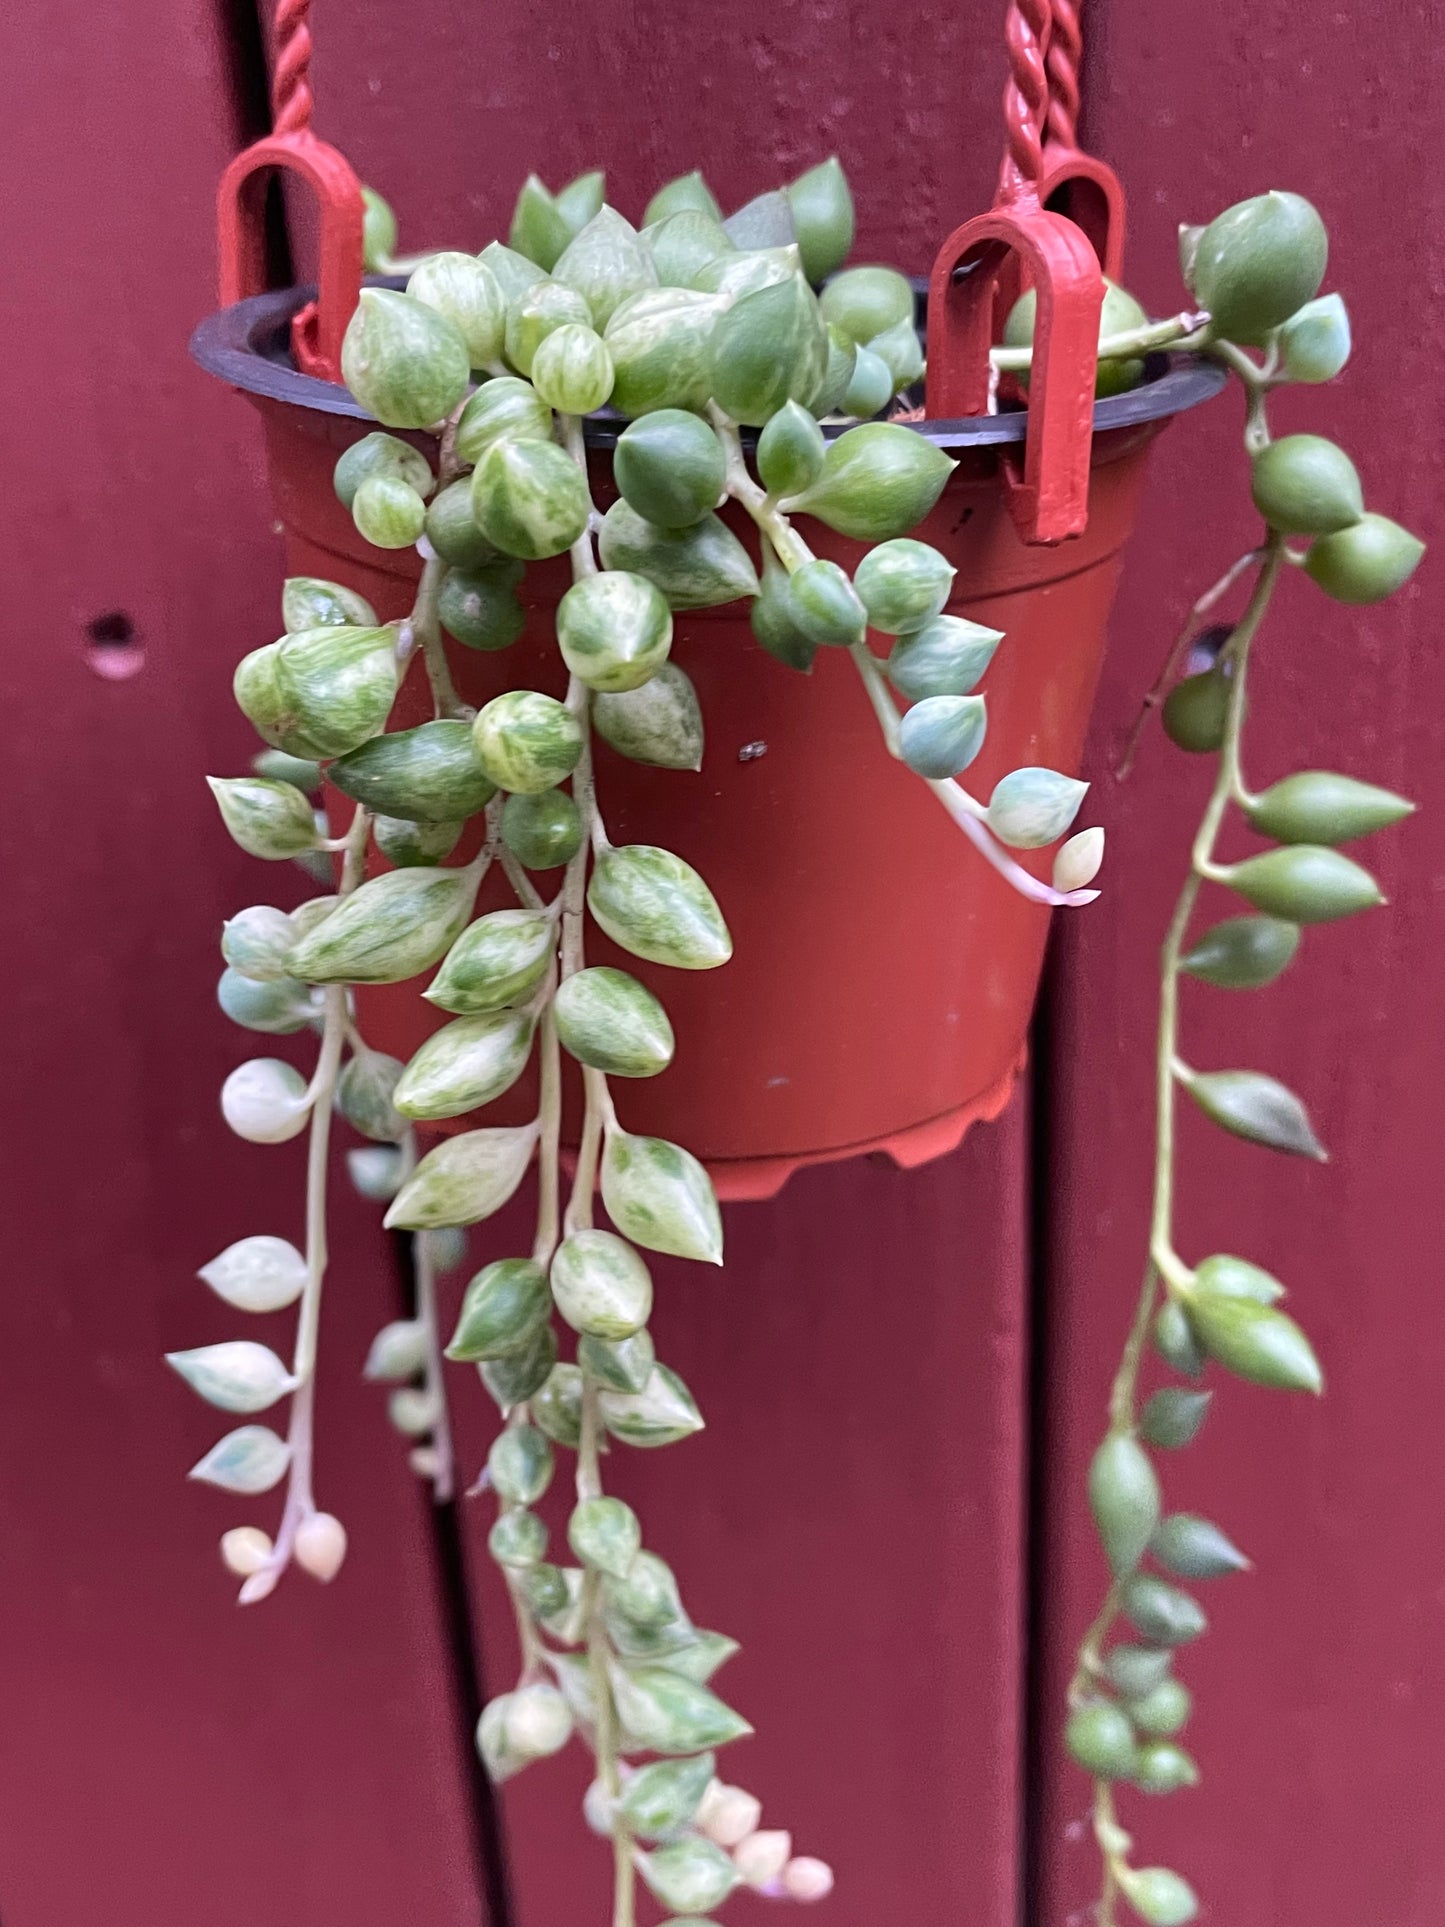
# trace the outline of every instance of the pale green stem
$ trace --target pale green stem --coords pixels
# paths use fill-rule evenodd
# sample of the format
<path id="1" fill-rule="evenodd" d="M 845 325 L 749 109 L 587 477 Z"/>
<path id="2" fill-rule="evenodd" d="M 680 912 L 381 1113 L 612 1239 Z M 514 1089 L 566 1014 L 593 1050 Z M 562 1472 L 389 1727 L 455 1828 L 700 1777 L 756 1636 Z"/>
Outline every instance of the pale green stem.
<path id="1" fill-rule="evenodd" d="M 425 562 L 409 624 L 422 650 L 436 714 L 440 718 L 470 719 L 476 713 L 461 701 L 452 679 L 439 619 L 439 596 L 448 565 L 433 554 Z"/>
<path id="2" fill-rule="evenodd" d="M 560 1048 L 553 1005 L 550 999 L 541 1014 L 538 1039 L 540 1077 L 539 1122 L 539 1185 L 537 1224 L 533 1255 L 539 1266 L 548 1267 L 557 1242 L 559 1226 L 560 1167 L 561 1081 Z"/>
<path id="3" fill-rule="evenodd" d="M 1187 352 L 1205 346 L 1204 328 L 1209 319 L 1207 311 L 1181 313 L 1163 320 L 1100 338 L 1096 355 L 1100 361 L 1134 358 L 1169 346 Z M 991 351 L 991 363 L 999 372 L 1019 372 L 1028 370 L 1032 362 L 1033 350 L 1030 345 L 1018 348 L 994 347 Z"/>
<path id="4" fill-rule="evenodd" d="M 435 1272 L 430 1235 L 423 1231 L 411 1235 L 416 1288 L 416 1315 L 425 1337 L 424 1389 L 437 1413 L 429 1436 L 434 1462 L 430 1477 L 434 1502 L 439 1505 L 448 1504 L 455 1495 L 455 1456 L 446 1391 Z M 407 1133 L 412 1142 L 411 1158 L 415 1159 L 415 1132 Z"/>

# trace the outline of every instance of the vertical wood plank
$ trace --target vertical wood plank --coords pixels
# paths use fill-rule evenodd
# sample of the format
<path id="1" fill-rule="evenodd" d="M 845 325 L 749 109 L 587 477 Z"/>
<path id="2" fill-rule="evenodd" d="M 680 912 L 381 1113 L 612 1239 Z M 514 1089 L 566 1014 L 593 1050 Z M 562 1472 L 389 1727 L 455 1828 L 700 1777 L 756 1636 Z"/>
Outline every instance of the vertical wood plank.
<path id="1" fill-rule="evenodd" d="M 229 665 L 277 630 L 279 569 L 249 410 L 190 368 L 184 342 L 214 296 L 213 184 L 234 143 L 226 55 L 206 10 L 178 3 L 96 8 L 62 3 L 8 12 L 0 31 L 0 152 L 7 189 L 3 394 L 7 484 L 0 557 L 9 602 L 4 667 L 6 802 L 0 820 L 0 979 L 6 1016 L 3 1186 L 7 1288 L 0 1304 L 0 1536 L 0 1789 L 0 1902 L 8 1927 L 59 1927 L 94 1919 L 233 1927 L 369 1927 L 407 1916 L 456 1927 L 480 1922 L 427 1536 L 403 1453 L 357 1378 L 369 1333 L 394 1310 L 385 1244 L 363 1212 L 338 1232 L 321 1367 L 320 1490 L 354 1535 L 349 1564 L 330 1591 L 291 1577 L 271 1604 L 240 1615 L 214 1547 L 223 1527 L 277 1510 L 184 1484 L 185 1470 L 226 1427 L 164 1368 L 161 1351 L 236 1335 L 239 1321 L 194 1279 L 194 1269 L 239 1234 L 300 1232 L 302 1150 L 241 1147 L 221 1125 L 215 1095 L 228 1068 L 271 1043 L 232 1029 L 213 1003 L 220 920 L 253 898 L 295 899 L 288 865 L 267 872 L 230 845 L 204 792 L 203 772 L 243 770 L 255 744 L 228 699 Z M 102 678 L 84 656 L 87 622 L 121 611 L 132 621 L 145 664 L 130 680 Z M 247 1329 L 284 1348 L 289 1319 Z"/>
<path id="2" fill-rule="evenodd" d="M 1445 265 L 1427 137 L 1445 67 L 1435 10 L 1343 4 L 1320 16 L 1275 0 L 1225 32 L 1218 16 L 1096 6 L 1089 10 L 1092 138 L 1133 192 L 1131 285 L 1155 313 L 1177 306 L 1173 229 L 1265 187 L 1294 187 L 1316 200 L 1332 231 L 1330 276 L 1356 318 L 1356 357 L 1341 383 L 1280 398 L 1278 427 L 1327 431 L 1356 454 L 1370 505 L 1404 520 L 1438 546 L 1404 596 L 1375 610 L 1343 610 L 1291 578 L 1258 654 L 1246 761 L 1256 787 L 1296 766 L 1339 768 L 1405 791 L 1422 805 L 1415 822 L 1361 846 L 1392 907 L 1307 936 L 1300 959 L 1275 989 L 1245 997 L 1194 986 L 1185 992 L 1184 1051 L 1195 1065 L 1263 1067 L 1305 1095 L 1333 1163 L 1305 1170 L 1183 1119 L 1181 1241 L 1186 1256 L 1234 1250 L 1276 1271 L 1319 1349 L 1329 1384 L 1323 1403 L 1260 1392 L 1223 1378 L 1201 1444 L 1163 1465 L 1171 1503 L 1214 1516 L 1258 1562 L 1255 1574 L 1202 1589 L 1213 1630 L 1179 1667 L 1199 1697 L 1189 1738 L 1205 1784 L 1164 1802 L 1124 1797 L 1143 1861 L 1175 1865 L 1200 1887 L 1207 1919 L 1241 1927 L 1436 1922 L 1445 1903 L 1445 1855 L 1429 1792 L 1445 1769 L 1445 1687 L 1433 1659 L 1445 1582 L 1438 1514 L 1439 1419 L 1433 1368 L 1443 1332 L 1434 1261 L 1445 1225 L 1438 1173 L 1441 811 L 1440 488 L 1445 396 L 1427 308 Z M 1062 928 L 1053 1056 L 1047 1549 L 1043 1575 L 1044 1785 L 1037 1837 L 1039 1921 L 1081 1923 L 1095 1890 L 1082 1775 L 1057 1763 L 1058 1715 L 1073 1648 L 1105 1582 L 1084 1524 L 1083 1476 L 1142 1269 L 1146 1223 L 1156 956 L 1209 777 L 1153 732 L 1126 787 L 1107 774 L 1138 704 L 1191 597 L 1254 539 L 1234 402 L 1176 426 L 1156 455 L 1155 484 L 1126 572 L 1094 734 L 1092 814 L 1109 826 L 1105 899 Z"/>

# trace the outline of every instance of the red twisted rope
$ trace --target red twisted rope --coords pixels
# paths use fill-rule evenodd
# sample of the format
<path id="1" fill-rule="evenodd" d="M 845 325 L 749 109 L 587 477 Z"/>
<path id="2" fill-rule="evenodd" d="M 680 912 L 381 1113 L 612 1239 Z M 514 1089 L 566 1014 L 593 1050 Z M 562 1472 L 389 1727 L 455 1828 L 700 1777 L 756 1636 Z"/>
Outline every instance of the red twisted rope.
<path id="1" fill-rule="evenodd" d="M 1052 31 L 1047 48 L 1046 65 L 1050 86 L 1046 138 L 1060 146 L 1072 149 L 1077 146 L 1077 126 L 1080 108 L 1079 74 L 1083 50 L 1080 16 L 1082 0 L 1052 0 Z"/>
<path id="2" fill-rule="evenodd" d="M 1006 23 L 1006 37 L 1011 73 L 1003 96 L 1007 141 L 1005 175 L 1015 192 L 1025 184 L 1037 184 L 1043 168 L 1042 139 L 1049 98 L 1049 86 L 1045 56 L 1051 20 L 1051 0 L 1011 0 Z"/>
<path id="3" fill-rule="evenodd" d="M 275 56 L 272 82 L 273 132 L 279 135 L 309 130 L 313 103 L 309 74 L 312 52 L 312 38 L 307 24 L 311 0 L 278 0 L 275 18 Z"/>

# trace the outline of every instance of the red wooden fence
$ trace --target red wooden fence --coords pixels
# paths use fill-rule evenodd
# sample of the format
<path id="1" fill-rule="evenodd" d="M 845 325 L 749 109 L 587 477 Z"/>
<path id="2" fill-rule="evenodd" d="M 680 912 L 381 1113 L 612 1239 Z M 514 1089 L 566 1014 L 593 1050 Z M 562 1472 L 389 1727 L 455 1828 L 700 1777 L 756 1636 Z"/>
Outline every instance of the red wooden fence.
<path id="1" fill-rule="evenodd" d="M 277 568 L 249 413 L 185 364 L 184 336 L 212 299 L 212 186 L 248 109 L 245 0 L 100 8 L 59 0 L 0 23 L 0 155 L 7 186 L 4 579 L 9 586 L 0 956 L 8 1018 L 2 1171 L 9 1282 L 0 1309 L 0 1914 L 8 1927 L 377 1927 L 396 1918 L 460 1927 L 488 1919 L 460 1689 L 426 1515 L 358 1364 L 397 1291 L 386 1245 L 364 1217 L 343 1238 L 327 1311 L 322 1390 L 322 1489 L 353 1531 L 350 1561 L 329 1592 L 291 1578 L 270 1605 L 237 1616 L 213 1544 L 236 1507 L 181 1481 L 216 1427 L 159 1366 L 160 1351 L 230 1332 L 191 1271 L 242 1231 L 294 1231 L 298 1153 L 238 1148 L 214 1108 L 220 1077 L 247 1049 L 210 1000 L 220 917 L 258 892 L 256 867 L 227 844 L 198 783 L 250 753 L 225 680 L 238 653 L 275 633 Z M 702 1617 L 745 1640 L 728 1685 L 760 1730 L 729 1765 L 841 1880 L 820 1921 L 1012 1922 L 1065 1927 L 1091 1898 L 1079 1778 L 1053 1765 L 1059 1674 L 1102 1576 L 1079 1522 L 1080 1486 L 1141 1253 L 1152 954 L 1192 821 L 1194 774 L 1152 739 L 1128 788 L 1112 791 L 1107 762 L 1190 592 L 1249 540 L 1242 488 L 1213 508 L 1213 476 L 1240 456 L 1223 406 L 1168 437 L 1120 606 L 1096 732 L 1097 794 L 1112 837 L 1106 899 L 1063 931 L 1032 1131 L 1020 1106 L 931 1171 L 833 1168 L 730 1215 L 727 1272 L 663 1282 L 658 1336 L 703 1401 L 710 1430 L 686 1448 L 628 1463 L 629 1487 Z M 1445 1599 L 1433 1370 L 1443 1327 L 1431 1261 L 1445 1230 L 1437 1163 L 1441 667 L 1429 647 L 1430 565 L 1415 591 L 1376 613 L 1330 609 L 1293 584 L 1258 682 L 1254 754 L 1267 775 L 1298 753 L 1410 790 L 1425 813 L 1374 851 L 1395 907 L 1316 938 L 1279 989 L 1240 1003 L 1200 988 L 1186 1018 L 1195 1061 L 1258 1062 L 1308 1092 L 1335 1163 L 1303 1174 L 1200 1134 L 1186 1136 L 1186 1231 L 1259 1258 L 1290 1281 L 1332 1381 L 1319 1410 L 1228 1388 L 1177 1491 L 1219 1514 L 1259 1563 L 1213 1601 L 1216 1630 L 1190 1660 L 1205 1786 L 1168 1803 L 1138 1803 L 1142 1836 L 1200 1880 L 1212 1919 L 1238 1927 L 1436 1927 L 1445 1909 L 1445 1845 L 1427 1793 L 1445 1769 L 1434 1639 Z M 921 5 L 555 6 L 320 0 L 318 124 L 394 197 L 408 243 L 489 235 L 528 165 L 557 177 L 605 159 L 622 206 L 694 162 L 737 200 L 837 146 L 860 192 L 860 252 L 914 269 L 991 187 L 1002 58 L 996 0 Z M 1310 416 L 1358 450 L 1371 502 L 1431 535 L 1444 403 L 1431 305 L 1445 262 L 1425 144 L 1445 60 L 1423 10 L 1337 4 L 1324 24 L 1279 1 L 1186 16 L 1092 0 L 1091 137 L 1133 190 L 1132 285 L 1160 312 L 1174 305 L 1173 225 L 1264 185 L 1296 186 L 1322 205 L 1361 343 L 1347 382 L 1312 396 Z M 516 1927 L 559 1927 L 584 1917 L 600 1854 L 555 1807 L 568 1769 L 539 1767 L 505 1797 Z M 475 1561 L 483 1666 L 505 1684 L 511 1640 L 483 1559 Z M 466 1452 L 480 1455 L 491 1416 L 458 1379 Z M 1022 1555 L 1030 1433 L 1036 1439 L 1033 1591 Z"/>

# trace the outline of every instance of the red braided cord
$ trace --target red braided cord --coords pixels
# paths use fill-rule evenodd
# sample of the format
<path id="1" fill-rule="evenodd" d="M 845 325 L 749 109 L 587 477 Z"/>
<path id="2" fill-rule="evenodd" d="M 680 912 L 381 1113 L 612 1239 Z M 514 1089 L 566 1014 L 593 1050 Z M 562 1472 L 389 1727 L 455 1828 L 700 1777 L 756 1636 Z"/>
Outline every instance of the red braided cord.
<path id="1" fill-rule="evenodd" d="M 1048 44 L 1046 62 L 1050 91 L 1047 118 L 1046 138 L 1059 145 L 1071 149 L 1077 147 L 1077 128 L 1080 106 L 1079 74 L 1083 50 L 1080 16 L 1082 0 L 1052 0 L 1052 32 Z"/>
<path id="2" fill-rule="evenodd" d="M 1005 173 L 1012 172 L 1016 184 L 1037 183 L 1042 171 L 1042 132 L 1050 98 L 1045 58 L 1051 18 L 1051 0 L 1011 0 L 1006 23 L 1006 38 L 1011 72 L 1004 96 L 1007 149 Z"/>
<path id="3" fill-rule="evenodd" d="M 307 130 L 310 124 L 313 100 L 309 79 L 312 45 L 308 22 L 311 0 L 278 0 L 275 18 L 275 58 L 272 82 L 273 130 L 275 134 L 289 134 Z"/>

